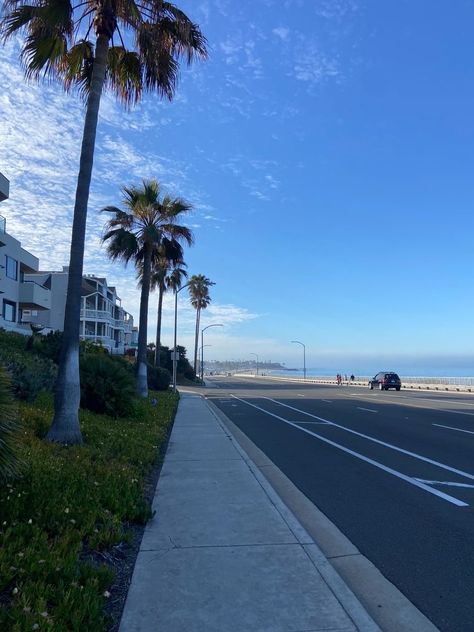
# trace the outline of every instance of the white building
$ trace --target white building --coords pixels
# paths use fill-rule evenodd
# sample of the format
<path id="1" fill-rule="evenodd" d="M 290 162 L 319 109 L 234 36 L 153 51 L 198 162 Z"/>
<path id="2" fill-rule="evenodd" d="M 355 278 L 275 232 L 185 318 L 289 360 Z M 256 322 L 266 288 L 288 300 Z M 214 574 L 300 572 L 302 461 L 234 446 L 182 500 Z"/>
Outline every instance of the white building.
<path id="1" fill-rule="evenodd" d="M 29 314 L 33 309 L 38 313 L 44 312 L 50 309 L 51 297 L 49 289 L 44 287 L 33 279 L 28 279 L 27 275 L 38 270 L 39 264 L 38 258 L 22 248 L 20 242 L 6 232 L 6 219 L 0 215 L 0 327 L 10 331 L 14 331 L 25 334 L 30 334 L 31 330 L 29 326 Z M 8 180 L 0 172 L 0 202 L 8 198 L 9 188 Z"/>
<path id="2" fill-rule="evenodd" d="M 133 317 L 121 305 L 121 300 L 117 294 L 115 287 L 108 286 L 106 279 L 90 275 L 84 275 L 82 283 L 82 290 L 80 322 L 80 335 L 81 339 L 99 342 L 112 353 L 121 354 L 130 349 L 137 349 L 138 331 L 133 325 Z M 40 324 L 52 330 L 63 330 L 68 279 L 68 267 L 63 267 L 62 271 L 37 272 L 27 275 L 28 279 L 34 280 L 40 285 L 50 288 L 51 294 L 51 309 L 47 312 L 31 311 L 31 321 Z"/>

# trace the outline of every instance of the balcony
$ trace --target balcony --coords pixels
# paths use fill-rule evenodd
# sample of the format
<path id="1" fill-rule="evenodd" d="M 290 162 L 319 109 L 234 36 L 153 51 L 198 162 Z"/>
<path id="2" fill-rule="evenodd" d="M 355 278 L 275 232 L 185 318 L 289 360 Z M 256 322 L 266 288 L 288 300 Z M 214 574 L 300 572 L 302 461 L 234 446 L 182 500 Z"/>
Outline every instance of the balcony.
<path id="1" fill-rule="evenodd" d="M 19 301 L 22 309 L 35 309 L 46 310 L 51 308 L 51 294 L 50 290 L 32 281 L 26 281 L 19 284 Z"/>
<path id="2" fill-rule="evenodd" d="M 111 323 L 113 320 L 111 315 L 109 311 L 104 310 L 84 309 L 80 309 L 80 318 L 97 321 L 105 321 Z"/>
<path id="3" fill-rule="evenodd" d="M 7 178 L 0 173 L 0 201 L 3 201 L 9 198 L 9 182 Z"/>

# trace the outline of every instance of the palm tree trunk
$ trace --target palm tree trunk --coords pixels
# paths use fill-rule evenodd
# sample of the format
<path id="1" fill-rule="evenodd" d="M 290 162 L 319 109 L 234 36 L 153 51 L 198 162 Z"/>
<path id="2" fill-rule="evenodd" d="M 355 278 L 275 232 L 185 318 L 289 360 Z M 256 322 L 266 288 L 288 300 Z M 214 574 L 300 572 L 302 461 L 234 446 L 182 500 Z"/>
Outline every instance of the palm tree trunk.
<path id="1" fill-rule="evenodd" d="M 161 336 L 162 314 L 162 308 L 164 293 L 164 288 L 161 283 L 159 286 L 159 292 L 157 314 L 157 328 L 156 337 L 155 360 L 155 366 L 160 368 L 160 358 Z"/>
<path id="2" fill-rule="evenodd" d="M 145 398 L 148 397 L 147 362 L 147 336 L 148 308 L 151 272 L 151 251 L 150 246 L 146 243 L 145 248 L 143 266 L 142 286 L 140 300 L 139 329 L 137 359 L 137 381 L 136 388 L 138 396 Z"/>
<path id="3" fill-rule="evenodd" d="M 60 360 L 55 388 L 54 415 L 52 424 L 47 435 L 47 440 L 67 444 L 82 443 L 78 414 L 80 402 L 79 351 L 79 338 L 81 293 L 87 212 L 100 101 L 105 78 L 109 41 L 106 35 L 99 35 L 97 39 L 96 50 L 91 83 L 91 91 L 88 97 L 80 159 L 80 165 L 76 191 L 71 242 L 67 294 L 65 310 L 64 329 Z"/>
<path id="4" fill-rule="evenodd" d="M 199 332 L 200 318 L 201 308 L 197 308 L 196 315 L 196 322 L 195 337 L 194 360 L 194 372 L 196 376 L 197 374 L 197 364 L 198 350 L 199 336 Z"/>

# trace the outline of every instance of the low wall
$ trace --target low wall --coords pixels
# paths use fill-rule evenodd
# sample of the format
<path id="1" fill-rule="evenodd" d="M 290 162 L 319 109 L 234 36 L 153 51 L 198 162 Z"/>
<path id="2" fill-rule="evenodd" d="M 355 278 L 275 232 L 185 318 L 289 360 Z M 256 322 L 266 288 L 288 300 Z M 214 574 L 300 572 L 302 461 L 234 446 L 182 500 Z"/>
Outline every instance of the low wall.
<path id="1" fill-rule="evenodd" d="M 474 392 L 474 378 L 438 378 L 434 377 L 426 378 L 419 377 L 413 378 L 402 377 L 402 389 L 409 390 L 417 390 L 463 392 Z M 266 373 L 258 375 L 252 374 L 251 377 L 269 379 L 277 381 L 293 382 L 302 384 L 306 383 L 337 385 L 336 378 L 320 377 L 313 377 L 305 379 L 298 377 L 299 378 L 266 375 Z M 342 380 L 342 386 L 348 385 L 368 388 L 369 376 L 358 377 L 353 382 Z M 249 377 L 249 373 L 235 373 L 235 377 Z M 458 383 L 451 383 L 447 380 L 457 380 L 461 381 Z"/>

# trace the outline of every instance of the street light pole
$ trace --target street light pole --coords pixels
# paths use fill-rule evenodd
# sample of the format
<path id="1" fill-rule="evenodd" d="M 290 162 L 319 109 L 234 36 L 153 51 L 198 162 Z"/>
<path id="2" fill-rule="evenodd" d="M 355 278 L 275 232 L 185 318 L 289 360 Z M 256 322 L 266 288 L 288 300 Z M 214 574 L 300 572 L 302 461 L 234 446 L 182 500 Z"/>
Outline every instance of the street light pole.
<path id="1" fill-rule="evenodd" d="M 258 364 L 259 360 L 258 359 L 258 355 L 256 353 L 252 353 L 251 351 L 250 355 L 255 355 L 256 357 L 256 374 L 258 377 Z"/>
<path id="2" fill-rule="evenodd" d="M 189 282 L 188 282 L 177 290 L 175 290 L 175 297 L 174 320 L 174 345 L 173 350 L 174 348 L 173 355 L 173 392 L 177 393 L 176 392 L 177 367 L 177 315 L 178 293 L 183 289 L 188 286 L 189 286 Z"/>
<path id="3" fill-rule="evenodd" d="M 198 350 L 199 364 L 199 373 L 201 376 L 201 368 L 202 356 L 201 351 L 203 347 L 201 346 L 199 346 Z M 213 346 L 209 344 L 207 344 L 202 346 L 207 347 Z"/>
<path id="4" fill-rule="evenodd" d="M 204 353 L 203 334 L 206 329 L 213 327 L 219 326 L 220 327 L 225 325 L 221 324 L 212 324 L 205 327 L 201 330 L 201 362 L 200 373 L 201 381 L 203 381 L 204 371 L 203 367 L 204 357 Z"/>
<path id="5" fill-rule="evenodd" d="M 303 352 L 304 370 L 304 380 L 306 380 L 306 368 L 305 349 L 305 344 L 299 341 L 294 340 L 290 342 L 293 343 L 300 344 L 303 348 Z"/>

